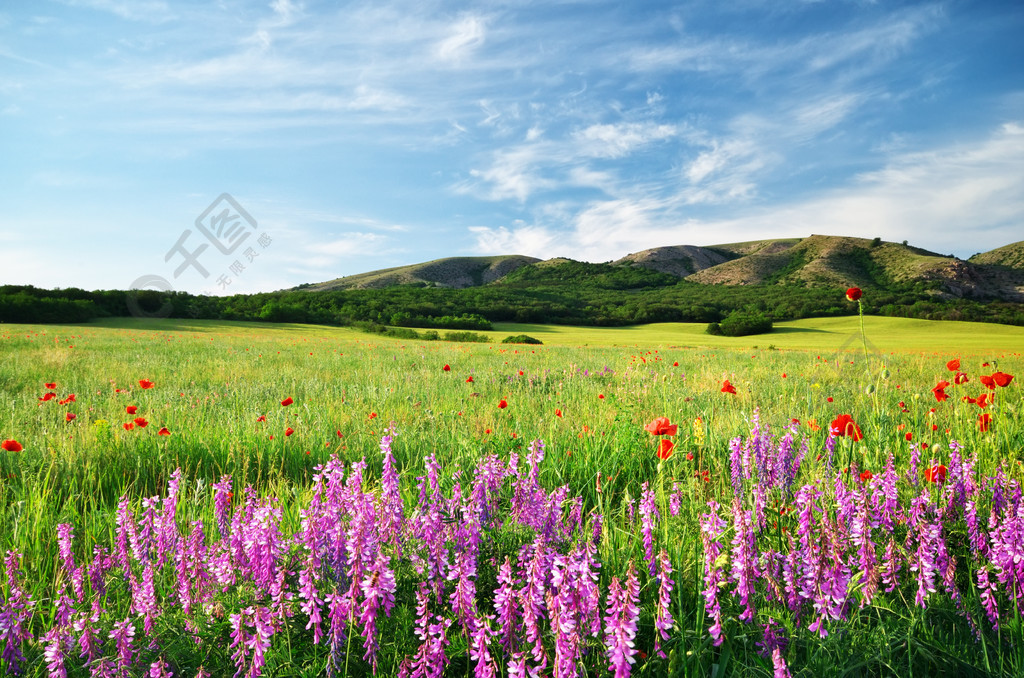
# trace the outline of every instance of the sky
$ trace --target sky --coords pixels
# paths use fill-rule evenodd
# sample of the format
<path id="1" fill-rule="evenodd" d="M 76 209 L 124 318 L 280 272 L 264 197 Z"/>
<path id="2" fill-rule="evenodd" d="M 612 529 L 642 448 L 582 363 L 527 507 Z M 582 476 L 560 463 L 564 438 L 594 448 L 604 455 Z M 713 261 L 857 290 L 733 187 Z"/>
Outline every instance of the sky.
<path id="1" fill-rule="evenodd" d="M 0 3 L 0 283 L 93 289 L 151 288 L 217 294 L 269 291 L 443 257 L 513 254 L 604 262 L 659 245 L 704 245 L 819 234 L 879 237 L 962 257 L 1024 239 L 1024 7 L 1020 1 L 930 2 L 755 0 L 640 1 L 533 0 L 462 2 L 426 0 L 315 1 L 9 0 Z"/>

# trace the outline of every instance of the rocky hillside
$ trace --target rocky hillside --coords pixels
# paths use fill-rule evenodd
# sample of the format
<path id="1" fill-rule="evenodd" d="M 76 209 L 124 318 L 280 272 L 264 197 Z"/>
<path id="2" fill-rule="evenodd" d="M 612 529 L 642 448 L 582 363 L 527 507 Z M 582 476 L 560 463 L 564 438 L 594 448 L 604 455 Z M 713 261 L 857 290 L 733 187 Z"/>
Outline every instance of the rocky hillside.
<path id="1" fill-rule="evenodd" d="M 427 286 L 463 288 L 488 284 L 497 280 L 523 266 L 540 262 L 537 258 L 518 255 L 507 256 L 459 257 L 445 258 L 417 264 L 380 270 L 338 278 L 334 280 L 303 287 L 312 290 L 353 289 L 379 289 L 396 285 Z"/>
<path id="2" fill-rule="evenodd" d="M 588 264 L 560 258 L 544 260 L 518 255 L 486 257 L 456 257 L 355 275 L 304 287 L 313 290 L 383 288 L 398 285 L 462 288 L 514 281 L 519 287 L 536 282 L 551 283 L 563 279 L 577 284 L 591 274 L 601 286 L 624 287 L 672 284 L 674 278 L 704 285 L 746 286 L 751 285 L 849 286 L 892 288 L 922 282 L 933 295 L 943 298 L 973 298 L 1024 302 L 1024 242 L 1008 245 L 964 260 L 900 243 L 845 236 L 813 235 L 805 238 L 771 239 L 702 247 L 685 245 L 653 248 L 634 253 L 607 264 Z M 630 279 L 613 273 L 632 270 L 661 274 L 656 277 Z"/>

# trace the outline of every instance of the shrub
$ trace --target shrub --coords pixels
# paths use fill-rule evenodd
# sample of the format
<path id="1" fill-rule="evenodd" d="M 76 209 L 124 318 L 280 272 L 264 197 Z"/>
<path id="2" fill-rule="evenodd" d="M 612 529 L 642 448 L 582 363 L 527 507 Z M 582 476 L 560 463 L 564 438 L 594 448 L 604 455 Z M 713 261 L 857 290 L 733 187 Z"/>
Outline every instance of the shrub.
<path id="1" fill-rule="evenodd" d="M 526 344 L 541 345 L 542 341 L 528 335 L 522 334 L 518 335 L 511 335 L 502 340 L 502 344 Z"/>
<path id="2" fill-rule="evenodd" d="M 472 342 L 485 343 L 489 341 L 488 337 L 474 332 L 466 331 L 459 331 L 457 332 L 446 332 L 442 337 L 444 341 L 459 342 Z"/>
<path id="3" fill-rule="evenodd" d="M 771 332 L 773 328 L 772 320 L 760 312 L 748 311 L 738 311 L 731 314 L 719 323 L 721 335 L 735 337 L 767 333 Z"/>

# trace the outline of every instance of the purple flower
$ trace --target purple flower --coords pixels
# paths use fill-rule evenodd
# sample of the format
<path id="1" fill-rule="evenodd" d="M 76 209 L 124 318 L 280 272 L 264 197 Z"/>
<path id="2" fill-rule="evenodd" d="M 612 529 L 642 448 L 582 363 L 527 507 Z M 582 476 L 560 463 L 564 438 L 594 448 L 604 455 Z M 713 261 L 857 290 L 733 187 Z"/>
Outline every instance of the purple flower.
<path id="1" fill-rule="evenodd" d="M 610 661 L 609 669 L 613 671 L 615 678 L 626 678 L 630 675 L 637 651 L 634 644 L 639 616 L 639 584 L 634 565 L 631 560 L 627 573 L 625 586 L 621 585 L 618 577 L 613 577 L 609 588 L 607 610 L 605 621 L 605 641 L 606 655 Z"/>
<path id="2" fill-rule="evenodd" d="M 641 527 L 645 556 L 649 566 L 649 575 L 654 576 L 656 572 L 655 557 L 653 543 L 653 534 L 659 515 L 655 502 L 655 493 L 648 486 L 648 482 L 643 482 L 639 509 L 641 518 Z"/>
<path id="3" fill-rule="evenodd" d="M 702 546 L 704 551 L 704 575 L 705 587 L 703 594 L 705 601 L 705 611 L 714 622 L 709 630 L 714 646 L 719 646 L 723 642 L 722 631 L 722 613 L 718 596 L 719 585 L 725 580 L 724 574 L 718 566 L 718 559 L 722 552 L 722 546 L 719 540 L 724 532 L 727 524 L 718 514 L 720 507 L 714 500 L 708 502 L 709 512 L 700 516 Z"/>
<path id="4" fill-rule="evenodd" d="M 129 676 L 134 659 L 134 640 L 135 630 L 130 618 L 126 617 L 124 620 L 114 623 L 108 638 L 114 641 L 117 654 L 117 675 L 121 678 Z"/>
<path id="5" fill-rule="evenodd" d="M 379 648 L 376 624 L 377 616 L 381 608 L 388 617 L 394 605 L 396 585 L 394 574 L 390 567 L 390 559 L 380 552 L 374 562 L 364 577 L 361 586 L 363 598 L 358 620 L 363 624 L 362 634 L 364 638 L 365 658 L 371 665 L 372 669 L 376 674 L 377 662 L 376 652 Z"/>
<path id="6" fill-rule="evenodd" d="M 753 605 L 755 590 L 754 585 L 760 573 L 757 562 L 757 551 L 756 538 L 751 521 L 751 512 L 743 510 L 738 499 L 734 499 L 733 508 L 733 518 L 734 532 L 731 568 L 732 579 L 736 584 L 736 594 L 743 609 L 739 616 L 739 621 L 748 622 L 753 620 L 755 612 Z"/>
<path id="7" fill-rule="evenodd" d="M 499 585 L 494 594 L 494 606 L 499 627 L 498 632 L 499 642 L 508 654 L 513 652 L 517 647 L 516 639 L 518 635 L 519 627 L 520 610 L 517 597 L 513 587 L 515 582 L 509 558 L 508 555 L 498 570 L 497 581 Z"/>
<path id="8" fill-rule="evenodd" d="M 230 527 L 231 521 L 230 517 L 232 480 L 230 475 L 223 475 L 218 483 L 213 483 L 214 495 L 214 506 L 216 523 L 221 541 L 227 541 L 230 536 Z"/>
<path id="9" fill-rule="evenodd" d="M 673 570 L 666 550 L 664 548 L 660 551 L 658 561 L 659 565 L 658 576 L 659 585 L 654 617 L 655 635 L 655 641 L 654 652 L 664 659 L 666 655 L 662 652 L 660 644 L 662 640 L 668 640 L 669 636 L 668 632 L 674 627 L 674 620 L 669 609 L 671 601 L 671 593 L 674 587 L 674 583 L 670 576 Z"/>

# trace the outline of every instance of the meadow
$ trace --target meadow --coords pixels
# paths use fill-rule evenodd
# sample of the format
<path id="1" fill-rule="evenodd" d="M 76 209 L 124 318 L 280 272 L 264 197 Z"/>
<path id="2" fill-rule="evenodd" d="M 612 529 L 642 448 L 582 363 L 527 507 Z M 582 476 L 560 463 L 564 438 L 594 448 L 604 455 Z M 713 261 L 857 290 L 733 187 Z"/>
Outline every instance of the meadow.
<path id="1" fill-rule="evenodd" d="M 400 341 L 334 328 L 225 322 L 116 320 L 73 326 L 0 325 L 0 550 L 5 554 L 0 613 L 0 672 L 28 676 L 601 675 L 1024 675 L 1024 417 L 1020 382 L 1024 328 L 868 317 L 866 346 L 854 317 L 778 323 L 773 334 L 732 339 L 703 334 L 704 325 L 669 324 L 611 329 L 496 324 L 490 345 Z M 496 343 L 520 332 L 542 339 L 540 347 Z"/>

